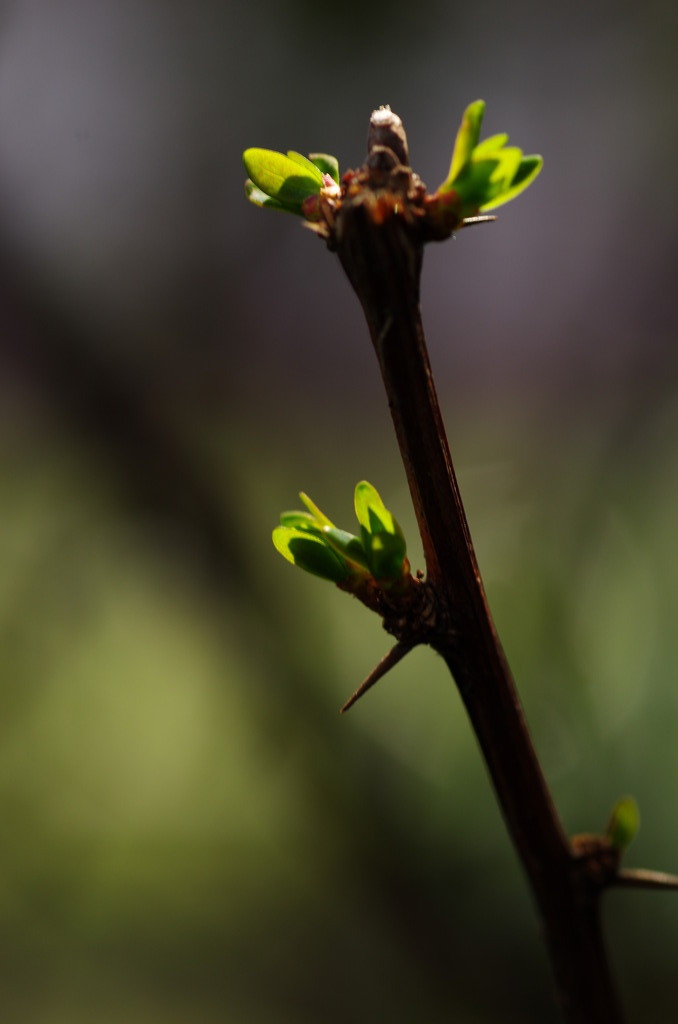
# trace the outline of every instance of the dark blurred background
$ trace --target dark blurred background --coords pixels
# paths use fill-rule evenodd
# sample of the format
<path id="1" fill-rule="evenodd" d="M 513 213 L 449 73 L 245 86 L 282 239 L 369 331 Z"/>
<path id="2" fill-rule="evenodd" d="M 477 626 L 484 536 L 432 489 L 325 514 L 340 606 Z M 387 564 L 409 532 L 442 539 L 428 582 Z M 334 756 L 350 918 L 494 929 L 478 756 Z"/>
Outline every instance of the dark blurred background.
<path id="1" fill-rule="evenodd" d="M 574 3 L 328 5 L 151 0 L 21 0 L 0 5 L 0 632 L 2 640 L 0 743 L 0 1006 L 8 1024 L 306 1024 L 373 1021 L 475 1024 L 556 1020 L 549 972 L 529 897 L 453 685 L 431 651 L 415 651 L 344 720 L 336 709 L 389 646 L 377 620 L 331 587 L 291 569 L 271 548 L 269 530 L 303 487 L 340 523 L 350 528 L 353 484 L 369 478 L 414 539 L 416 528 L 366 328 L 336 259 L 292 217 L 258 211 L 244 201 L 241 153 L 248 145 L 336 153 L 343 169 L 362 162 L 369 111 L 386 102 L 404 118 L 413 165 L 432 189 L 444 178 L 460 113 L 476 97 L 488 101 L 484 135 L 506 130 L 523 149 L 546 157 L 541 179 L 496 223 L 427 250 L 422 302 L 433 367 L 489 597 L 558 806 L 570 832 L 602 830 L 612 803 L 628 791 L 638 798 L 643 821 L 628 864 L 678 871 L 678 629 L 678 377 L 675 190 L 678 9 L 671 1 Z M 677 1019 L 678 896 L 613 892 L 605 905 L 611 952 L 632 1020 L 652 1024 Z"/>

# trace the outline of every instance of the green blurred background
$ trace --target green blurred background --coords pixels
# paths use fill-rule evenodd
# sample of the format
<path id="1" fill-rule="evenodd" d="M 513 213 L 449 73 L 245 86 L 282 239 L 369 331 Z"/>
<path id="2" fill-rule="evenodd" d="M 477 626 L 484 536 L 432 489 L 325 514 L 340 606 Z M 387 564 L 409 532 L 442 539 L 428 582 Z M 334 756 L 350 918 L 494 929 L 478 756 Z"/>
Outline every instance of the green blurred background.
<path id="1" fill-rule="evenodd" d="M 336 710 L 389 645 L 377 620 L 335 589 L 291 569 L 271 548 L 269 530 L 303 487 L 341 524 L 350 527 L 353 484 L 369 478 L 414 539 L 416 530 L 381 387 L 358 306 L 334 257 L 293 218 L 256 211 L 243 200 L 241 152 L 248 145 L 334 152 L 343 168 L 361 163 L 369 111 L 388 102 L 404 119 L 414 166 L 433 189 L 445 177 L 458 117 L 471 99 L 487 100 L 485 134 L 508 130 L 516 144 L 546 157 L 542 178 L 498 220 L 427 251 L 422 301 L 433 366 L 489 597 L 558 806 L 570 831 L 601 831 L 614 800 L 629 791 L 639 800 L 643 822 L 628 863 L 677 871 L 678 696 L 678 361 L 675 274 L 676 6 L 670 2 L 459 4 L 326 5 L 152 0 L 20 0 L 0 6 L 0 565 L 1 704 L 0 731 L 0 1008 L 7 1024 L 298 1024 L 375 1021 L 474 1024 L 557 1020 L 531 903 L 454 687 L 431 651 L 416 651 L 344 719 Z M 613 892 L 605 906 L 611 953 L 633 1020 L 651 1024 L 677 1019 L 678 896 Z"/>

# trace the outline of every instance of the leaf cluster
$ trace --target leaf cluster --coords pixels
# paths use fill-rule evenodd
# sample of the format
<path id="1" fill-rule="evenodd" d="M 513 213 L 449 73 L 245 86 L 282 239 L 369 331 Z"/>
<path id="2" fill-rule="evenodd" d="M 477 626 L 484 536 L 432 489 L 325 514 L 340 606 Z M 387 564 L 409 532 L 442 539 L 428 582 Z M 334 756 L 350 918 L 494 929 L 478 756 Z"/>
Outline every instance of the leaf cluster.
<path id="1" fill-rule="evenodd" d="M 383 587 L 398 583 L 409 574 L 405 537 L 394 516 L 385 506 L 376 489 L 365 480 L 355 487 L 354 506 L 360 529 L 359 535 L 337 528 L 304 492 L 299 495 L 306 510 L 283 512 L 272 536 L 275 547 L 288 561 L 313 574 L 336 584 L 354 586 L 372 578 Z"/>
<path id="2" fill-rule="evenodd" d="M 447 178 L 430 198 L 434 209 L 449 210 L 456 222 L 484 213 L 512 200 L 528 187 L 540 172 L 544 160 L 538 155 L 523 155 L 521 148 L 507 145 L 508 134 L 496 134 L 480 142 L 480 131 L 485 109 L 485 101 L 477 100 L 466 107 L 457 135 Z M 306 157 L 292 149 L 285 154 L 261 148 L 248 148 L 242 156 L 249 176 L 244 184 L 247 197 L 255 205 L 297 214 L 310 221 L 318 219 L 318 202 L 322 196 L 339 201 L 342 195 L 338 162 L 335 157 L 322 153 L 313 153 Z"/>
<path id="3" fill-rule="evenodd" d="M 308 158 L 293 150 L 288 151 L 286 155 L 275 151 L 257 148 L 248 148 L 242 156 L 249 177 L 245 184 L 246 197 L 255 205 L 302 215 L 304 202 L 321 194 L 322 190 L 338 191 L 339 173 L 338 161 L 334 156 L 318 153 L 310 154 Z"/>
<path id="4" fill-rule="evenodd" d="M 520 147 L 507 146 L 508 134 L 496 134 L 479 143 L 481 125 L 485 109 L 485 102 L 479 99 L 467 107 L 457 134 L 448 175 L 437 191 L 438 196 L 453 192 L 461 203 L 461 217 L 469 217 L 479 212 L 484 213 L 512 200 L 529 186 L 541 170 L 543 160 L 541 156 L 533 155 L 524 156 Z"/>

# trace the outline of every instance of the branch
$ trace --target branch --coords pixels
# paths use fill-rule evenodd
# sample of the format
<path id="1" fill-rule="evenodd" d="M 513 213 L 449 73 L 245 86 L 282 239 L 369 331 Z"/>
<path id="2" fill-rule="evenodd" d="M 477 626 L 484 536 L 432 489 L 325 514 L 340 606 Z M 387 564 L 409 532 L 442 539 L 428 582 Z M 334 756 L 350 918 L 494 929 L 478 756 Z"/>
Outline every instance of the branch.
<path id="1" fill-rule="evenodd" d="M 343 267 L 362 304 L 382 375 L 423 543 L 429 581 L 453 628 L 428 641 L 444 658 L 457 683 L 487 765 L 508 828 L 530 882 L 538 906 L 565 1016 L 573 1024 L 619 1024 L 624 1018 L 607 964 L 598 911 L 600 893 L 572 852 L 555 809 L 532 744 L 511 674 L 491 619 L 455 474 L 432 378 L 419 309 L 419 281 L 427 229 L 419 179 L 409 169 L 400 119 L 394 117 L 395 141 L 389 163 L 383 111 L 378 143 L 370 152 L 367 163 L 355 176 L 330 232 L 329 245 L 337 251 Z"/>

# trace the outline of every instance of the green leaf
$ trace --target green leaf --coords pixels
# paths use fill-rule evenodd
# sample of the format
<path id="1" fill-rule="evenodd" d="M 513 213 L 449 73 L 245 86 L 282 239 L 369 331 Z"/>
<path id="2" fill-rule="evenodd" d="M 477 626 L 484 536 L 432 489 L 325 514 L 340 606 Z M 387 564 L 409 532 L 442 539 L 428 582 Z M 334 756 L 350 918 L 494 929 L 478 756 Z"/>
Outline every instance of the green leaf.
<path id="1" fill-rule="evenodd" d="M 385 506 L 376 489 L 367 481 L 362 481 L 356 484 L 354 501 L 356 516 L 362 528 L 369 533 L 376 532 L 386 532 L 402 536 L 402 532 L 391 512 Z"/>
<path id="2" fill-rule="evenodd" d="M 334 528 L 334 524 L 328 519 L 314 503 L 306 493 L 300 492 L 300 498 L 308 510 L 316 520 L 320 526 Z"/>
<path id="3" fill-rule="evenodd" d="M 342 557 L 348 560 L 361 569 L 369 570 L 368 559 L 361 540 L 356 536 L 346 531 L 334 527 L 324 526 L 322 532 L 323 536 L 328 544 Z"/>
<path id="4" fill-rule="evenodd" d="M 450 186 L 464 166 L 470 160 L 473 149 L 477 146 L 486 103 L 481 99 L 470 104 L 465 111 L 456 138 L 450 168 L 446 185 Z M 440 190 L 446 189 L 445 184 Z"/>
<path id="5" fill-rule="evenodd" d="M 338 185 L 340 182 L 340 177 L 339 164 L 337 158 L 331 155 L 322 153 L 313 153 L 308 155 L 310 160 L 323 174 L 328 174 Z"/>
<path id="6" fill-rule="evenodd" d="M 308 567 L 306 563 L 309 556 L 317 560 L 317 552 L 312 549 L 304 550 L 294 543 L 294 548 L 290 550 L 290 543 L 302 535 L 313 538 L 324 545 L 339 558 L 340 562 L 346 567 L 346 576 L 364 574 L 368 569 L 368 559 L 360 538 L 346 531 L 337 529 L 305 493 L 299 495 L 309 511 L 286 511 L 281 514 L 279 531 L 282 528 L 292 532 L 274 534 L 274 542 L 279 551 L 290 561 L 300 565 L 300 558 L 304 560 L 304 568 Z M 326 566 L 325 571 L 315 574 L 327 576 Z"/>
<path id="7" fill-rule="evenodd" d="M 484 111 L 484 102 L 476 101 L 466 109 L 458 132 L 448 177 L 438 190 L 438 194 L 454 193 L 460 202 L 459 214 L 462 219 L 478 213 L 491 210 L 513 199 L 535 179 L 541 168 L 543 162 L 540 156 L 523 156 L 522 150 L 514 146 L 507 146 L 508 138 L 507 134 L 496 134 L 479 143 L 479 133 Z"/>
<path id="8" fill-rule="evenodd" d="M 309 161 L 297 154 L 294 159 L 274 151 L 255 148 L 250 148 L 243 153 L 243 160 L 248 174 L 253 183 L 263 194 L 280 203 L 282 208 L 300 214 L 303 201 L 312 195 L 319 193 L 322 185 L 322 176 L 318 169 Z M 299 160 L 306 161 L 303 165 Z"/>
<path id="9" fill-rule="evenodd" d="M 487 151 L 480 159 L 473 158 L 455 181 L 455 190 L 462 202 L 463 209 L 472 212 L 490 202 L 509 188 L 520 166 L 522 151 L 516 147 L 508 147 L 491 153 Z"/>
<path id="10" fill-rule="evenodd" d="M 607 838 L 614 847 L 621 851 L 625 850 L 634 838 L 638 831 L 640 823 L 640 814 L 638 806 L 634 798 L 630 796 L 626 796 L 618 801 L 612 810 L 606 831 Z"/>
<path id="11" fill-rule="evenodd" d="M 278 526 L 273 530 L 272 539 L 275 547 L 288 561 L 312 574 L 335 583 L 343 582 L 350 576 L 350 570 L 344 561 L 325 543 L 324 539 L 303 529 L 286 526 Z"/>
<path id="12" fill-rule="evenodd" d="M 288 158 L 302 167 L 322 186 L 322 173 L 314 162 L 310 159 L 295 151 L 287 151 Z"/>
<path id="13" fill-rule="evenodd" d="M 297 511 L 287 511 L 280 514 L 280 526 L 291 527 L 315 534 L 320 537 L 322 536 L 322 529 L 316 520 L 314 516 L 307 512 Z"/>
<path id="14" fill-rule="evenodd" d="M 247 179 L 245 183 L 245 192 L 248 200 L 255 205 L 281 211 L 294 213 L 296 211 L 283 204 L 279 201 L 268 196 L 257 187 L 251 179 Z"/>
<path id="15" fill-rule="evenodd" d="M 485 158 L 478 161 L 470 162 L 454 183 L 454 189 L 461 203 L 464 216 L 472 215 L 485 201 L 489 201 L 489 196 L 492 191 L 491 180 L 499 164 L 497 158 Z"/>
<path id="16" fill-rule="evenodd" d="M 402 576 L 406 557 L 406 543 L 402 530 L 392 514 L 384 505 L 380 496 L 374 487 L 367 481 L 362 481 L 355 488 L 355 508 L 357 519 L 361 526 L 362 544 L 367 554 L 369 568 L 376 579 L 397 579 Z"/>
<path id="17" fill-rule="evenodd" d="M 523 156 L 517 171 L 509 188 L 502 194 L 492 201 L 483 204 L 480 208 L 483 212 L 496 208 L 513 199 L 530 185 L 541 171 L 543 164 L 543 158 L 538 155 Z"/>
<path id="18" fill-rule="evenodd" d="M 405 570 L 406 554 L 406 546 L 402 536 L 385 532 L 369 534 L 369 540 L 364 543 L 367 548 L 369 567 L 372 574 L 378 581 L 396 581 L 402 579 Z"/>
<path id="19" fill-rule="evenodd" d="M 502 148 L 508 140 L 508 134 L 497 134 L 488 138 L 483 141 L 474 148 L 473 155 L 476 159 L 492 153 L 497 150 Z"/>
<path id="20" fill-rule="evenodd" d="M 518 171 L 522 157 L 522 150 L 517 147 L 511 146 L 505 146 L 495 151 L 495 158 L 497 161 L 497 166 L 490 179 L 492 184 L 498 192 L 502 192 L 510 186 L 514 179 Z M 475 153 L 472 159 L 472 164 L 476 161 Z"/>

